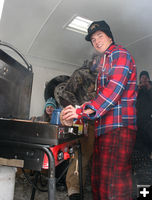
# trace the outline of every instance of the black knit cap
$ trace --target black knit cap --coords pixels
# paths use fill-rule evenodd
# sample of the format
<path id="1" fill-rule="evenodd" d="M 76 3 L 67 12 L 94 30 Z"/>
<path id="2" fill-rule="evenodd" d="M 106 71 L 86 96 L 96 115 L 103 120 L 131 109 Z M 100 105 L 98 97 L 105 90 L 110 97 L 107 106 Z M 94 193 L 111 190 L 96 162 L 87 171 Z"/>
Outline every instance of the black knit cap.
<path id="1" fill-rule="evenodd" d="M 103 32 L 109 37 L 111 38 L 114 43 L 114 39 L 112 33 L 108 24 L 104 21 L 95 21 L 89 26 L 88 31 L 88 35 L 84 38 L 88 41 L 91 41 L 91 38 L 92 34 L 93 34 L 97 31 L 99 30 Z"/>
<path id="2" fill-rule="evenodd" d="M 144 75 L 148 77 L 150 79 L 149 73 L 146 71 L 141 71 L 141 72 L 139 76 L 141 80 L 141 76 Z"/>

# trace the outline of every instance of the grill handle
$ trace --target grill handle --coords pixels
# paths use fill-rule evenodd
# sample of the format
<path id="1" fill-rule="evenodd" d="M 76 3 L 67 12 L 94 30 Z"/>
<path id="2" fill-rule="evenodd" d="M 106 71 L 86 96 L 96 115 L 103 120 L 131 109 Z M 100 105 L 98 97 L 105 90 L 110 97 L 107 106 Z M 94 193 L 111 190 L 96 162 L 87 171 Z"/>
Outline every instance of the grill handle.
<path id="1" fill-rule="evenodd" d="M 24 56 L 20 51 L 10 44 L 6 42 L 0 40 L 0 45 L 5 46 L 13 50 L 20 56 L 27 66 L 28 70 L 32 72 L 32 65 L 28 62 Z"/>

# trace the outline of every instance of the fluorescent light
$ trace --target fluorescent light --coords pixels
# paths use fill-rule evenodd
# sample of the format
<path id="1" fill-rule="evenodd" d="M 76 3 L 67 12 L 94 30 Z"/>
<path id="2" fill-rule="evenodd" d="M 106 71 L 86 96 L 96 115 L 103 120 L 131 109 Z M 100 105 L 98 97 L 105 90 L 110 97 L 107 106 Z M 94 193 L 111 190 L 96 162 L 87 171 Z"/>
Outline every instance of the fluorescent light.
<path id="1" fill-rule="evenodd" d="M 1 18 L 2 13 L 4 2 L 4 0 L 0 0 L 0 20 Z"/>
<path id="2" fill-rule="evenodd" d="M 89 26 L 92 22 L 92 21 L 85 18 L 79 17 L 81 16 L 77 16 L 65 27 L 69 30 L 71 30 L 79 33 L 86 34 L 87 32 L 87 30 Z"/>

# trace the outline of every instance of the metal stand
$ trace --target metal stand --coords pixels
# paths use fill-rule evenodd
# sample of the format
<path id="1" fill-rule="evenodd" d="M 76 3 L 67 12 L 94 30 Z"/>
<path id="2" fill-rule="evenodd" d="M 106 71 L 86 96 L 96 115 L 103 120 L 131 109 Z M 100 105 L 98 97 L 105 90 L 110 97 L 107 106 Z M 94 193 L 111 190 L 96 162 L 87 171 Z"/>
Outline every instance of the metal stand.
<path id="1" fill-rule="evenodd" d="M 78 152 L 78 156 L 79 170 L 79 178 L 80 192 L 80 200 L 83 200 L 83 185 L 82 170 L 82 156 L 81 147 L 80 140 L 78 144 L 77 143 Z"/>
<path id="2" fill-rule="evenodd" d="M 34 200 L 36 189 L 33 185 L 32 192 L 30 200 Z M 34 185 L 36 185 L 38 180 L 38 177 L 39 175 L 37 171 L 34 179 Z"/>
<path id="3" fill-rule="evenodd" d="M 19 142 L 11 141 L 1 140 L 0 143 L 0 145 L 4 145 L 9 144 L 10 146 L 14 146 L 18 145 L 22 147 L 21 148 L 25 147 L 29 148 L 28 147 L 33 149 L 37 149 L 42 151 L 47 155 L 48 159 L 48 200 L 55 200 L 55 162 L 53 154 L 51 150 L 50 151 L 50 146 L 46 145 L 46 146 L 44 145 L 34 144 Z M 33 194 L 31 198 L 34 198 L 32 199 L 30 200 L 34 200 L 35 192 L 33 189 Z"/>
<path id="4" fill-rule="evenodd" d="M 56 184 L 55 177 L 55 163 L 54 156 L 51 150 L 49 145 L 32 144 L 28 143 L 12 141 L 8 140 L 0 140 L 0 144 L 1 146 L 5 145 L 14 146 L 19 146 L 22 148 L 24 147 L 32 149 L 37 149 L 42 151 L 47 155 L 48 161 L 48 200 L 55 200 L 55 193 L 56 187 L 55 189 Z M 77 145 L 78 150 L 78 154 L 79 170 L 79 175 L 80 191 L 81 199 L 79 200 L 83 200 L 83 189 L 82 172 L 82 163 L 81 150 L 81 146 L 80 141 Z M 31 200 L 34 200 L 36 190 L 37 189 L 33 187 L 32 190 Z M 38 176 L 37 174 L 34 181 L 37 182 Z"/>

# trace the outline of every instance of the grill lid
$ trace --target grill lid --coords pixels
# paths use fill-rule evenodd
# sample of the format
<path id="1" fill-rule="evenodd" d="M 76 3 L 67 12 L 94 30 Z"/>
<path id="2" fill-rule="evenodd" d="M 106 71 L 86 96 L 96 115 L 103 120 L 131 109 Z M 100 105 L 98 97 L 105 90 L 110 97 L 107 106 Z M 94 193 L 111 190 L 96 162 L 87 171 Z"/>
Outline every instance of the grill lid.
<path id="1" fill-rule="evenodd" d="M 0 106 L 0 117 L 11 118 L 29 119 L 30 104 L 31 94 L 32 89 L 33 73 L 31 68 L 27 68 L 21 64 L 16 60 L 9 55 L 7 53 L 0 49 Z"/>

